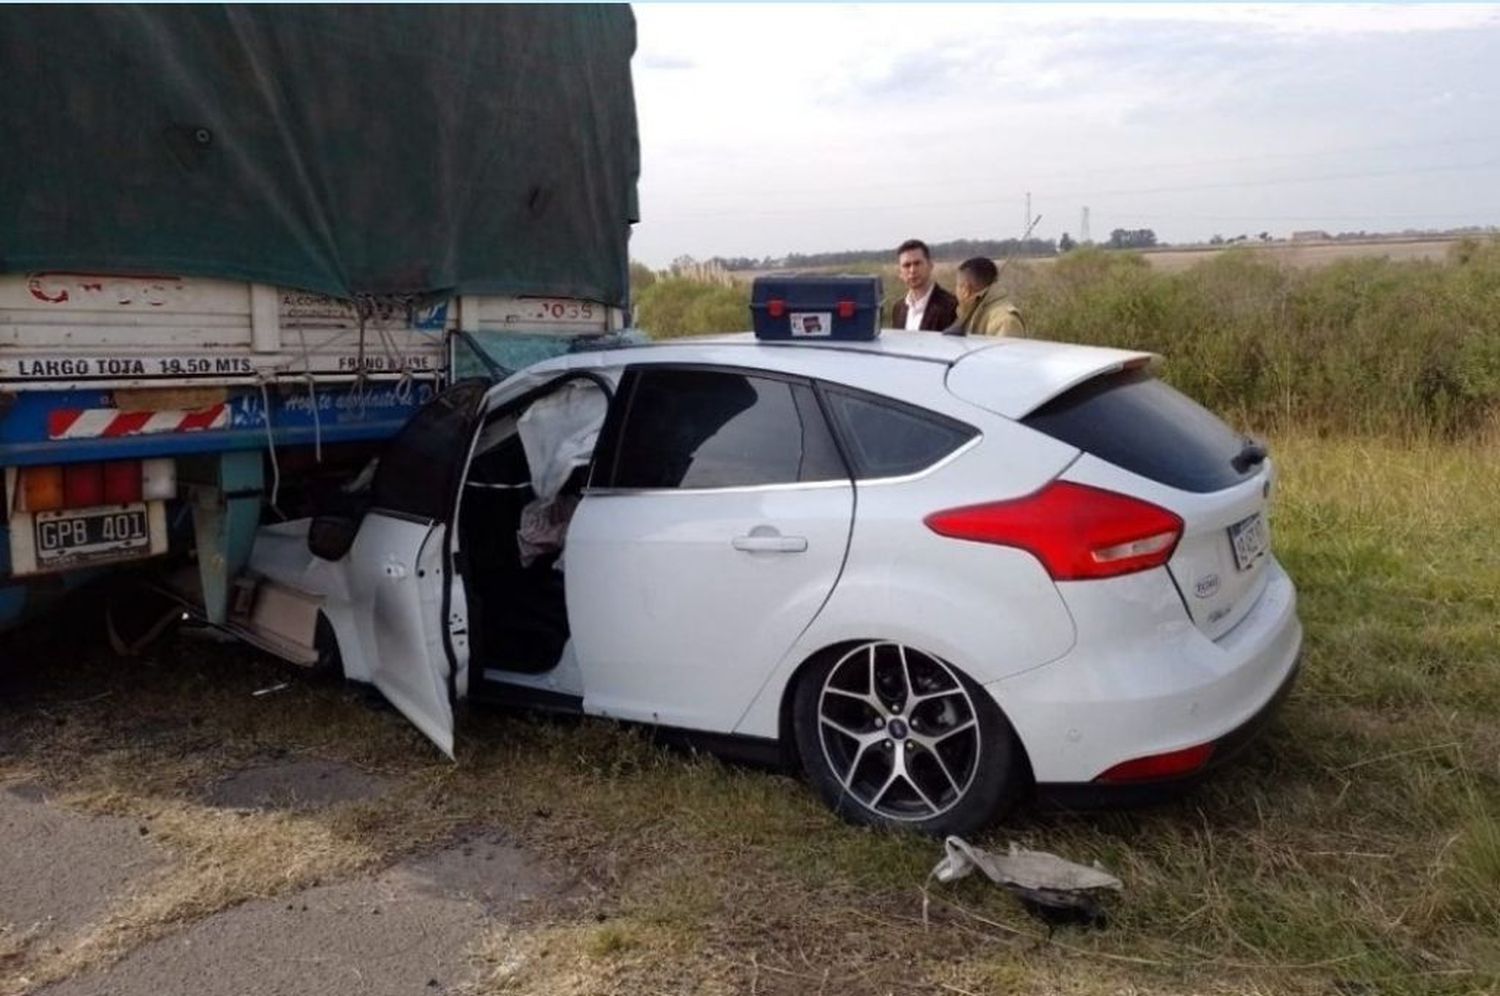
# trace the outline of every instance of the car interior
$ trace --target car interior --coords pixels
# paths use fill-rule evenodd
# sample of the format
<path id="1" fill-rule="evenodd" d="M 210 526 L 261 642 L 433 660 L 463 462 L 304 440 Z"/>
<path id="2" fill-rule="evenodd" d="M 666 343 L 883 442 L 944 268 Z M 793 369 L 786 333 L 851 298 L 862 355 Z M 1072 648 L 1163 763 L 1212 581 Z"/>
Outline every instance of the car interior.
<path id="1" fill-rule="evenodd" d="M 529 400 L 521 410 L 504 410 L 490 417 L 480 433 L 460 500 L 458 546 L 464 560 L 470 636 L 470 668 L 477 674 L 487 668 L 524 673 L 542 673 L 558 665 L 569 636 L 564 587 L 565 553 L 562 542 L 572 513 L 588 481 L 589 463 L 607 408 L 607 396 L 599 386 L 588 380 L 570 380 L 548 394 Z"/>

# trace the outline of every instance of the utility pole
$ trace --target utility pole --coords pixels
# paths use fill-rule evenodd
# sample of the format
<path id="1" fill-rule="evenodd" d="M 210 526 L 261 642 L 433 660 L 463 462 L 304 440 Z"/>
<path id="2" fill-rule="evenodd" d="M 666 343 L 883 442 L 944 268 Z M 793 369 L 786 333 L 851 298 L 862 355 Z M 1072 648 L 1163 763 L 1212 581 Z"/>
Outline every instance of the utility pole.
<path id="1" fill-rule="evenodd" d="M 1033 222 L 1031 199 L 1031 194 L 1028 190 L 1025 195 L 1025 214 L 1023 220 L 1023 231 L 1030 227 Z"/>

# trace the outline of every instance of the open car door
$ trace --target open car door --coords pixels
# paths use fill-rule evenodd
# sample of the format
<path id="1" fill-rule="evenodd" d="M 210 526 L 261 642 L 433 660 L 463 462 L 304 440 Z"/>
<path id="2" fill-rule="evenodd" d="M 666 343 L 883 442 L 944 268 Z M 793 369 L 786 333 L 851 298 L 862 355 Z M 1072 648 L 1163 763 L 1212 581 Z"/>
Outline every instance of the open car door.
<path id="1" fill-rule="evenodd" d="M 455 584 L 449 526 L 488 380 L 466 380 L 451 386 L 421 409 L 383 451 L 372 486 L 372 507 L 362 520 L 348 555 L 349 596 L 358 618 L 356 651 L 363 656 L 370 679 L 394 706 L 451 758 L 453 751 L 453 700 L 462 694 L 468 656 L 467 613 L 462 584 Z"/>

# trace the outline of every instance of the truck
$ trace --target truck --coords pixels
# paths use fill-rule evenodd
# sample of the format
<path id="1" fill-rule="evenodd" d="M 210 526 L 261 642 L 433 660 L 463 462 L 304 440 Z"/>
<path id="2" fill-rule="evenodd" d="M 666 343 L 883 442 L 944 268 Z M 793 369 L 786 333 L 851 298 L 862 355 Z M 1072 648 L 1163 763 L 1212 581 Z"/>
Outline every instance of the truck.
<path id="1" fill-rule="evenodd" d="M 259 527 L 339 502 L 367 471 L 381 444 L 449 383 L 466 376 L 496 377 L 547 355 L 628 339 L 628 237 L 635 218 L 639 151 L 630 74 L 635 35 L 630 9 L 612 6 L 0 7 L 0 132 L 8 137 L 0 165 L 0 468 L 5 483 L 0 538 L 0 632 L 48 608 L 63 591 L 124 571 L 161 580 L 205 619 L 263 645 L 276 643 L 234 594 Z"/>

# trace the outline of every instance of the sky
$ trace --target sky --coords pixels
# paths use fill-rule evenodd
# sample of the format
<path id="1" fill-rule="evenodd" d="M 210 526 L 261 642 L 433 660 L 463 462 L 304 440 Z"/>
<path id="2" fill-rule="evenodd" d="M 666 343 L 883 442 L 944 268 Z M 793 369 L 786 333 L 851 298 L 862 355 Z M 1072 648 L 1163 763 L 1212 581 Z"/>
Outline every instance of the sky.
<path id="1" fill-rule="evenodd" d="M 1090 235 L 1101 241 L 1115 228 L 1149 228 L 1171 243 L 1309 229 L 1386 231 L 1500 224 L 1500 5 L 1037 5 L 636 3 L 638 47 L 633 66 L 642 147 L 641 220 L 632 238 L 632 256 L 659 268 L 679 256 L 761 256 L 893 246 L 904 239 L 1008 238 L 1024 231 L 1028 191 L 1039 237 L 1080 236 L 1082 208 L 1090 208 Z"/>

